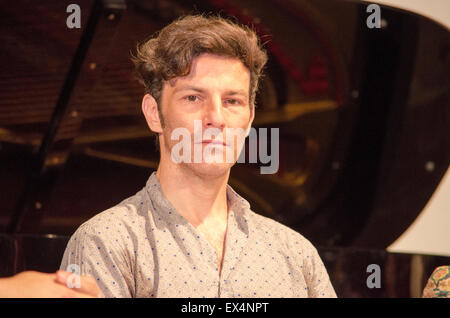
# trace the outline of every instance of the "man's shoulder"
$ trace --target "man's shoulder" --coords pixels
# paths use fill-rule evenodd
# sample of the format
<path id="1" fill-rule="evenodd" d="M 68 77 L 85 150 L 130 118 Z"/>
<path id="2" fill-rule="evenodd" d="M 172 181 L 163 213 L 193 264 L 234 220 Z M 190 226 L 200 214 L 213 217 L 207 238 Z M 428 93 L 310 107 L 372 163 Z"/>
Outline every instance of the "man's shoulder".
<path id="1" fill-rule="evenodd" d="M 271 218 L 264 216 L 253 211 L 249 209 L 249 217 L 253 223 L 252 229 L 257 232 L 261 235 L 272 238 L 272 239 L 284 244 L 289 248 L 294 247 L 300 248 L 315 249 L 311 242 L 305 237 L 301 234 L 290 227 L 279 222 Z"/>
<path id="2" fill-rule="evenodd" d="M 116 233 L 125 232 L 132 228 L 138 227 L 140 223 L 145 222 L 145 218 L 151 216 L 149 207 L 149 202 L 146 201 L 142 191 L 140 191 L 134 195 L 129 197 L 112 207 L 98 213 L 80 225 L 74 235 L 79 235 L 81 232 L 85 233 L 95 234 L 98 236 L 102 236 L 112 232 Z"/>
<path id="3" fill-rule="evenodd" d="M 251 219 L 259 230 L 265 230 L 274 235 L 285 235 L 292 236 L 305 239 L 301 234 L 297 232 L 293 229 L 272 218 L 262 215 L 251 210 L 250 209 L 248 214 Z"/>

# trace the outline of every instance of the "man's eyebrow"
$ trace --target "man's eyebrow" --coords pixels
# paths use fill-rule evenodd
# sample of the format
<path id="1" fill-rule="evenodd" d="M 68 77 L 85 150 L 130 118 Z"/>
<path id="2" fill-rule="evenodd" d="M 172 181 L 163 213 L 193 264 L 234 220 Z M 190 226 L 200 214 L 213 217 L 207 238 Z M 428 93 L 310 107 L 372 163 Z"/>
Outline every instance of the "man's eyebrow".
<path id="1" fill-rule="evenodd" d="M 198 92 L 203 93 L 205 90 L 201 88 L 190 85 L 183 85 L 179 87 L 174 90 L 174 92 L 189 90 L 197 91 Z"/>
<path id="2" fill-rule="evenodd" d="M 191 90 L 194 91 L 201 93 L 207 92 L 206 91 L 206 90 L 202 88 L 191 85 L 183 85 L 179 87 L 177 87 L 174 91 L 174 93 L 181 91 Z M 248 92 L 244 90 L 236 89 L 238 90 L 231 89 L 224 92 L 227 95 L 239 95 L 248 96 Z"/>
<path id="3" fill-rule="evenodd" d="M 239 95 L 248 96 L 248 92 L 244 90 L 229 90 L 225 92 L 227 96 L 228 95 Z"/>

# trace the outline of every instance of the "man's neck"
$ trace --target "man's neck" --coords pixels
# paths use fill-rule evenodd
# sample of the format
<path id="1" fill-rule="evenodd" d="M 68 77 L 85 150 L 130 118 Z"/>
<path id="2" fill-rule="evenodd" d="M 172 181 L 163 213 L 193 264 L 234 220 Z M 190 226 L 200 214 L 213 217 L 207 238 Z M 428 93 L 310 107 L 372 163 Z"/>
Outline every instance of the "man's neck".
<path id="1" fill-rule="evenodd" d="M 161 185 L 162 191 L 166 197 L 181 215 L 185 218 L 196 228 L 204 223 L 214 222 L 226 222 L 227 218 L 227 199 L 226 192 L 229 175 L 229 171 L 225 174 L 221 176 L 205 176 L 199 175 L 191 170 L 179 166 L 175 167 L 170 167 L 160 164 L 156 174 Z"/>

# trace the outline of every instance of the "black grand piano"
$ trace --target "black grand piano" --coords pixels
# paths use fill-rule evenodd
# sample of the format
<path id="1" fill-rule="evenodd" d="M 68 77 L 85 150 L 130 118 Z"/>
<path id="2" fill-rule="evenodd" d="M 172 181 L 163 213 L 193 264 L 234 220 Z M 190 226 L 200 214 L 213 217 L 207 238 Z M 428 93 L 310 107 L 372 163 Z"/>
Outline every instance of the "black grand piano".
<path id="1" fill-rule="evenodd" d="M 422 211 L 444 176 L 450 161 L 450 107 L 450 36 L 448 28 L 418 14 L 381 5 L 381 25 L 368 27 L 368 3 L 338 0 L 270 0 L 266 1 L 236 0 L 79 0 L 80 28 L 68 23 L 70 1 L 41 1 L 34 3 L 18 0 L 0 8 L 0 278 L 26 270 L 52 272 L 58 269 L 68 237 L 86 220 L 138 191 L 158 165 L 158 151 L 139 108 L 144 91 L 134 77 L 130 54 L 137 43 L 182 14 L 207 12 L 220 14 L 252 26 L 261 38 L 269 54 L 269 61 L 257 100 L 255 127 L 280 128 L 280 160 L 278 173 L 265 175 L 258 173 L 262 163 L 235 165 L 229 183 L 252 204 L 254 211 L 283 223 L 300 232 L 317 246 L 339 297 L 419 297 L 427 278 L 436 266 L 450 264 L 450 257 L 389 252 L 385 249 L 406 230 Z M 369 264 L 378 264 L 382 271 L 381 288 L 367 287 Z"/>

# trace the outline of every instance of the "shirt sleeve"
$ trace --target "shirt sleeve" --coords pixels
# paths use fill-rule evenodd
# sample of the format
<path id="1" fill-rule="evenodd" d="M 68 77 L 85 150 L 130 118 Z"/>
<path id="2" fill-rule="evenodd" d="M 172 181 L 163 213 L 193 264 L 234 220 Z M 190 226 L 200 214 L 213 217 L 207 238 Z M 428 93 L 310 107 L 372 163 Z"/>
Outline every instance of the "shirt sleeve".
<path id="1" fill-rule="evenodd" d="M 111 237 L 108 231 L 103 231 L 100 227 L 85 223 L 76 231 L 69 241 L 64 254 L 60 268 L 62 270 L 74 271 L 82 275 L 90 275 L 95 279 L 105 298 L 114 297 L 126 298 L 133 297 L 135 290 L 134 276 L 132 272 L 132 265 L 126 248 L 122 244 L 122 240 Z"/>
<path id="2" fill-rule="evenodd" d="M 308 296 L 312 298 L 336 298 L 337 296 L 333 287 L 326 269 L 318 253 L 316 248 L 311 245 L 310 246 L 304 260 L 304 276 L 308 286 Z"/>

